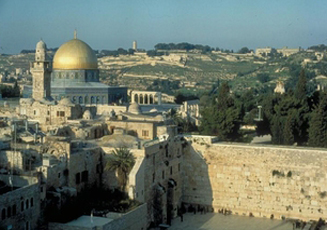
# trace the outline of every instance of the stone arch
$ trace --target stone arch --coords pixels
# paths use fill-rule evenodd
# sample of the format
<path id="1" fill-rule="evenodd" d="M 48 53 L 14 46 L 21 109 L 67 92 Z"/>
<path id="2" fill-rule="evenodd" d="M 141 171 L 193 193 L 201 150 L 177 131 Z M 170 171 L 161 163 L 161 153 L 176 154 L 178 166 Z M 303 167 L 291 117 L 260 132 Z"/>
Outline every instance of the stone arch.
<path id="1" fill-rule="evenodd" d="M 154 103 L 158 103 L 158 95 L 156 93 L 154 96 Z"/>
<path id="2" fill-rule="evenodd" d="M 95 97 L 93 96 L 91 96 L 91 104 L 95 104 Z"/>
<path id="3" fill-rule="evenodd" d="M 139 102 L 139 99 L 138 94 L 134 94 L 134 102 L 137 103 Z"/>
<path id="4" fill-rule="evenodd" d="M 144 99 L 142 94 L 140 94 L 139 97 L 139 104 L 143 104 L 144 103 Z"/>
<path id="5" fill-rule="evenodd" d="M 56 159 L 62 163 L 68 164 L 67 163 L 68 156 L 66 150 L 62 144 L 57 142 L 51 141 L 52 142 L 47 142 L 43 145 L 42 152 L 42 153 L 47 154 L 54 157 Z M 31 206 L 31 208 L 34 202 L 33 200 L 30 201 Z"/>
<path id="6" fill-rule="evenodd" d="M 148 98 L 148 94 L 145 94 L 144 97 L 144 104 L 148 104 L 148 100 L 149 102 Z"/>

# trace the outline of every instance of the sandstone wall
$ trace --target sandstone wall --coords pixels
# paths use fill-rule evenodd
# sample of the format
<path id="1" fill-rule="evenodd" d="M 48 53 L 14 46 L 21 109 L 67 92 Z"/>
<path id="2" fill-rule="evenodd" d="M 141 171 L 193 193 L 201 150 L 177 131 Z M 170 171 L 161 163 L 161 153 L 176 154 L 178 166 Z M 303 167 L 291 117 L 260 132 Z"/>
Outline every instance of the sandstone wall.
<path id="1" fill-rule="evenodd" d="M 0 228 L 7 229 L 10 225 L 14 229 L 25 229 L 26 226 L 28 226 L 32 229 L 36 229 L 38 220 L 40 217 L 40 200 L 39 183 L 35 182 L 36 179 L 32 178 L 33 182 L 29 182 L 26 176 L 26 181 L 24 181 L 24 178 L 16 177 L 13 180 L 14 185 L 24 185 L 24 187 L 2 194 L 1 193 L 0 206 L 1 217 L 0 222 Z M 5 176 L 1 176 L 1 180 L 3 180 Z M 30 184 L 32 185 L 25 185 Z"/>
<path id="2" fill-rule="evenodd" d="M 327 214 L 327 151 L 319 149 L 306 149 L 297 147 L 293 148 L 269 146 L 256 146 L 218 143 L 211 145 L 203 145 L 193 144 L 184 155 L 184 182 L 183 201 L 188 203 L 212 205 L 215 211 L 223 208 L 239 214 L 269 217 L 273 214 L 275 218 L 285 217 L 307 219 L 317 219 Z"/>

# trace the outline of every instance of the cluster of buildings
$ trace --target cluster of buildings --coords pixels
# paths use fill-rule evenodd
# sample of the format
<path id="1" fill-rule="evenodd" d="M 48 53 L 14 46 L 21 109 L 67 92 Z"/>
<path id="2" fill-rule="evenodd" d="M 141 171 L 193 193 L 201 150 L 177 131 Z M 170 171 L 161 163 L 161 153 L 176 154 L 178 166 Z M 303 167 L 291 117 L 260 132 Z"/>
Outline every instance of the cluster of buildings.
<path id="1" fill-rule="evenodd" d="M 276 52 L 282 55 L 283 56 L 287 57 L 293 54 L 297 53 L 304 50 L 299 47 L 300 48 L 294 48 L 282 47 L 284 48 L 276 49 Z M 255 52 L 255 55 L 260 56 L 267 56 L 271 54 L 273 50 L 274 49 L 270 47 L 267 47 L 263 48 L 257 48 Z"/>
<path id="2" fill-rule="evenodd" d="M 97 67 L 97 59 L 92 49 L 84 42 L 78 39 L 75 33 L 75 38 L 61 45 L 51 62 L 47 55 L 46 45 L 41 39 L 36 46 L 35 60 L 30 67 L 33 77 L 33 86 L 25 88 L 24 95 L 30 95 L 30 97 L 20 99 L 19 105 L 15 108 L 2 108 L 0 124 L 0 227 L 7 229 L 37 229 L 44 225 L 44 211 L 50 203 L 60 209 L 70 197 L 75 197 L 87 187 L 117 188 L 118 183 L 114 172 L 104 170 L 108 156 L 116 148 L 127 147 L 136 158 L 136 162 L 130 174 L 127 188 L 129 197 L 142 203 L 134 212 L 118 217 L 108 216 L 95 218 L 85 226 L 85 217 L 70 223 L 52 223 L 48 225 L 49 229 L 85 229 L 88 225 L 105 229 L 131 229 L 146 229 L 154 219 L 153 193 L 160 197 L 161 215 L 161 223 L 166 223 L 176 216 L 181 206 L 182 187 L 181 176 L 183 151 L 187 146 L 187 141 L 177 133 L 177 128 L 169 114 L 169 110 L 175 106 L 161 105 L 161 92 L 145 92 L 139 91 L 131 92 L 132 104 L 127 103 L 127 88 L 123 86 L 108 86 L 99 82 L 99 71 Z M 188 104 L 184 104 L 180 112 L 184 118 L 191 117 L 195 122 L 199 115 L 197 101 L 193 101 Z M 117 223 L 121 223 L 122 217 L 126 226 L 117 228 Z M 145 105 L 145 109 L 138 104 Z"/>

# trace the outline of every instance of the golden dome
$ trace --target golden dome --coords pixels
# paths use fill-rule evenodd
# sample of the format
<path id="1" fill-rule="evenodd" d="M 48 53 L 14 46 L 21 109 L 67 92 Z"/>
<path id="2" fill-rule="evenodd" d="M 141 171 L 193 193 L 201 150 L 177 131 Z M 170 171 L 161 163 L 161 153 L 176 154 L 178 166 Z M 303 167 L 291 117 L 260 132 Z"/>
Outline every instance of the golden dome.
<path id="1" fill-rule="evenodd" d="M 73 39 L 60 46 L 55 55 L 53 59 L 53 69 L 75 70 L 76 69 L 97 69 L 97 58 L 94 52 L 89 45 L 82 41 L 78 39 Z"/>

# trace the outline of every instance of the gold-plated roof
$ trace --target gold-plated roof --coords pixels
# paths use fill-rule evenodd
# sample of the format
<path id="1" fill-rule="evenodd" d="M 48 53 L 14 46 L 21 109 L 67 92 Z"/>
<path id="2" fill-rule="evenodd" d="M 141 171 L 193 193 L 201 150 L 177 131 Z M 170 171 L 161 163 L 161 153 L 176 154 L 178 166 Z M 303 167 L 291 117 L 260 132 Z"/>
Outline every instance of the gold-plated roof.
<path id="1" fill-rule="evenodd" d="M 60 46 L 55 55 L 53 59 L 53 69 L 62 69 L 66 70 L 79 69 L 97 69 L 97 58 L 94 52 L 89 45 L 82 41 L 78 39 L 73 39 Z"/>

